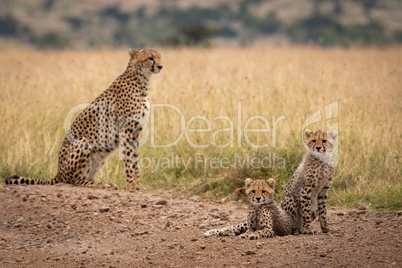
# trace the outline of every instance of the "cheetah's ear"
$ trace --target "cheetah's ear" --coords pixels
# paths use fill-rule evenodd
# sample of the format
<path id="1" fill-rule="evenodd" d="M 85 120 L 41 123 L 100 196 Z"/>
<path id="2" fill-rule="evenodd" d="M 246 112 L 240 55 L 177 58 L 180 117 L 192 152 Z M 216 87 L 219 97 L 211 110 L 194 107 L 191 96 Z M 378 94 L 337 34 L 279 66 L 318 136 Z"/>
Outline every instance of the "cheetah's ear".
<path id="1" fill-rule="evenodd" d="M 267 180 L 268 185 L 274 189 L 275 189 L 275 180 L 271 178 Z"/>
<path id="2" fill-rule="evenodd" d="M 337 140 L 338 136 L 338 132 L 336 131 L 332 131 L 334 132 L 330 132 L 328 133 L 331 138 L 335 141 Z"/>
<path id="3" fill-rule="evenodd" d="M 140 50 L 135 50 L 130 48 L 129 51 L 128 51 L 131 58 L 132 59 L 134 59 L 139 51 Z"/>
<path id="4" fill-rule="evenodd" d="M 312 134 L 314 132 L 310 131 L 312 130 L 306 129 L 304 135 L 305 133 L 305 138 L 308 140 Z"/>
<path id="5" fill-rule="evenodd" d="M 252 182 L 252 179 L 251 178 L 247 178 L 245 181 L 245 185 L 247 189 L 248 188 Z"/>

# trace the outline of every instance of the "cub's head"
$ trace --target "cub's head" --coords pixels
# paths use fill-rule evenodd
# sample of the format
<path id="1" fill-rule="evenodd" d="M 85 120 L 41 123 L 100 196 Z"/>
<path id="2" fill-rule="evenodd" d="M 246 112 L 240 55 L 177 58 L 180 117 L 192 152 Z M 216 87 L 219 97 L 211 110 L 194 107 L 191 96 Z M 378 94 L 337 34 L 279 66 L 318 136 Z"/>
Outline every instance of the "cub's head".
<path id="1" fill-rule="evenodd" d="M 157 51 L 148 49 L 139 49 L 137 50 L 129 49 L 130 61 L 130 65 L 137 69 L 141 70 L 144 74 L 148 76 L 152 74 L 156 74 L 160 72 L 163 66 L 161 64 L 161 56 Z"/>
<path id="2" fill-rule="evenodd" d="M 245 180 L 246 194 L 252 206 L 258 206 L 262 204 L 265 204 L 273 202 L 275 184 L 275 180 L 274 179 L 262 180 L 253 180 L 249 178 Z"/>
<path id="3" fill-rule="evenodd" d="M 317 156 L 326 154 L 330 156 L 335 148 L 335 145 L 337 140 L 338 134 L 336 131 L 332 132 L 325 132 L 320 130 L 316 131 L 305 130 L 306 143 L 307 145 L 310 153 L 312 153 Z"/>

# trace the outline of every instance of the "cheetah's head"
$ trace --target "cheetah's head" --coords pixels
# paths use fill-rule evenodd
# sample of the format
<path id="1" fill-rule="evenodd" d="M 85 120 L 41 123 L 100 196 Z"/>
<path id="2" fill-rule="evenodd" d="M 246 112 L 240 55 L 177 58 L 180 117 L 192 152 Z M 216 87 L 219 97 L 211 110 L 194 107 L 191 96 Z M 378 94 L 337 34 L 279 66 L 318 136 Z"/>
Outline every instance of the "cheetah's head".
<path id="1" fill-rule="evenodd" d="M 148 76 L 152 74 L 156 74 L 160 72 L 163 66 L 161 64 L 161 56 L 157 51 L 148 49 L 140 49 L 136 50 L 132 49 L 129 49 L 130 61 L 131 65 L 135 68 L 141 70 L 144 74 Z"/>
<path id="2" fill-rule="evenodd" d="M 275 191 L 275 180 L 271 178 L 272 179 L 264 180 L 253 180 L 249 178 L 245 180 L 246 194 L 252 206 L 258 206 L 262 204 L 267 204 L 273 202 L 273 199 Z"/>
<path id="3" fill-rule="evenodd" d="M 319 156 L 326 155 L 332 155 L 333 151 L 334 151 L 336 142 L 337 140 L 338 134 L 336 131 L 332 132 L 325 132 L 320 130 L 316 131 L 311 131 L 307 129 L 305 132 L 306 142 L 309 152 L 316 156 L 321 157 Z"/>

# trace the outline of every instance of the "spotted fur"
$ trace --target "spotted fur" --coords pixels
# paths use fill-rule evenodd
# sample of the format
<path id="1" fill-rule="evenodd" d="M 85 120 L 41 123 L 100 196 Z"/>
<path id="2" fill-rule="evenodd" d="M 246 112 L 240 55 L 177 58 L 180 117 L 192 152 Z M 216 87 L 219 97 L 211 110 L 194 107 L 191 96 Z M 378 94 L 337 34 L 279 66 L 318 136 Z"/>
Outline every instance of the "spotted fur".
<path id="1" fill-rule="evenodd" d="M 150 106 L 148 99 L 148 90 L 151 76 L 160 72 L 162 68 L 160 55 L 157 51 L 144 49 L 136 50 L 129 49 L 130 60 L 125 72 L 116 79 L 109 88 L 99 96 L 85 109 L 80 113 L 73 123 L 63 142 L 58 155 L 58 170 L 56 176 L 51 179 L 24 178 L 16 175 L 6 179 L 6 184 L 30 184 L 51 185 L 62 182 L 69 183 L 79 186 L 100 187 L 109 187 L 118 188 L 115 184 L 93 181 L 96 174 L 112 152 L 120 146 L 125 168 L 124 175 L 127 190 L 140 189 L 138 160 L 138 139 L 141 129 L 147 122 Z"/>
<path id="2" fill-rule="evenodd" d="M 250 202 L 250 206 L 248 211 L 247 222 L 242 223 L 220 229 L 216 229 L 210 230 L 204 233 L 204 237 L 221 236 L 240 235 L 241 238 L 250 239 L 260 239 L 265 237 L 268 238 L 277 235 L 286 235 L 291 233 L 293 225 L 291 218 L 278 206 L 273 199 L 274 195 L 275 182 L 272 178 L 266 181 L 262 180 L 257 180 L 247 179 L 245 182 L 247 196 Z"/>

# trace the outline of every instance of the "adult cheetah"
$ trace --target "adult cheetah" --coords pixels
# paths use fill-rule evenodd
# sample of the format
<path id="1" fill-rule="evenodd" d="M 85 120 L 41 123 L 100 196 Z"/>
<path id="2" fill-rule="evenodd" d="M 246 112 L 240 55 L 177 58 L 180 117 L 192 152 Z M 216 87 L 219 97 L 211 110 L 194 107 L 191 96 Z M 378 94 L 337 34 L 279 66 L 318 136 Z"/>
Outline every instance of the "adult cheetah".
<path id="1" fill-rule="evenodd" d="M 117 188 L 116 184 L 94 181 L 95 176 L 108 157 L 119 146 L 122 153 L 125 168 L 124 175 L 127 190 L 140 190 L 138 159 L 138 138 L 143 126 L 147 123 L 150 107 L 148 99 L 148 92 L 151 76 L 160 72 L 162 68 L 161 61 L 161 56 L 157 51 L 145 49 L 135 50 L 129 49 L 130 58 L 126 71 L 114 81 L 111 86 L 96 98 L 87 108 L 82 111 L 74 121 L 63 142 L 58 155 L 58 170 L 55 178 L 47 179 L 25 178 L 16 175 L 5 179 L 6 184 L 26 184 L 53 185 L 61 182 L 68 183 L 78 186 L 101 187 L 110 187 Z"/>

